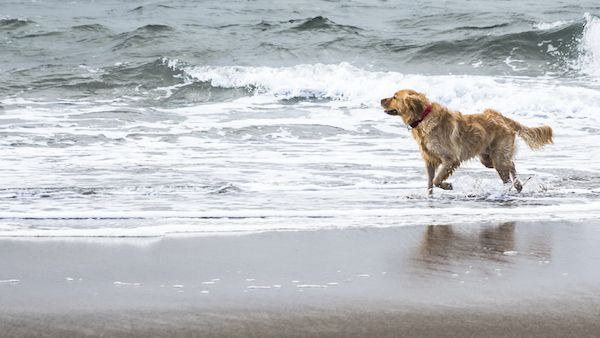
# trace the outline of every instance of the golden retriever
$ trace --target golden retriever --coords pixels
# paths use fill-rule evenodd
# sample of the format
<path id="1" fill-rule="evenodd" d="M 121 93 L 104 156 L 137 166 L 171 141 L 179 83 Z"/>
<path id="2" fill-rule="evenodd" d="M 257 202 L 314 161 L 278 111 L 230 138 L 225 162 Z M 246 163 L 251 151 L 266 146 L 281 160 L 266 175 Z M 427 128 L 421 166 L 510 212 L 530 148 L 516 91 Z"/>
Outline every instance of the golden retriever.
<path id="1" fill-rule="evenodd" d="M 459 112 L 450 111 L 445 107 L 428 99 L 424 94 L 408 89 L 404 89 L 395 93 L 393 97 L 381 99 L 381 105 L 387 114 L 401 117 L 404 123 L 412 129 L 412 134 L 420 149 L 425 162 L 428 179 L 428 193 L 432 194 L 434 186 L 447 190 L 452 190 L 452 185 L 445 181 L 460 165 L 464 161 L 478 156 L 482 164 L 489 168 L 495 168 L 504 183 L 510 183 L 512 176 L 512 184 L 519 193 L 522 189 L 522 183 L 517 179 L 515 166 L 513 160 L 515 149 L 515 139 L 518 134 L 531 149 L 537 149 L 552 143 L 553 131 L 549 126 L 530 128 L 504 116 L 498 112 L 488 108 L 482 113 L 478 114 L 464 115 Z"/>

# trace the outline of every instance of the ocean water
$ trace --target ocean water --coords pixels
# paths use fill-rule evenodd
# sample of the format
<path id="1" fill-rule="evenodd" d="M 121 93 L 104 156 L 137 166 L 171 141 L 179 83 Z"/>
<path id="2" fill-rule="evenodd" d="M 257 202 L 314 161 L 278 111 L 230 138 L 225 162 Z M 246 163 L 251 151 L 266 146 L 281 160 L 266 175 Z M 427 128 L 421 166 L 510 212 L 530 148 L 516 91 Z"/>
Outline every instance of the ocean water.
<path id="1" fill-rule="evenodd" d="M 0 9 L 0 236 L 157 236 L 172 234 L 414 225 L 496 221 L 597 219 L 600 215 L 600 83 L 600 5 L 594 1 L 565 2 L 561 1 L 425 1 L 408 4 L 389 1 L 118 1 L 3 0 Z M 431 99 L 463 113 L 476 113 L 490 107 L 529 126 L 548 124 L 555 130 L 555 144 L 534 153 L 519 139 L 516 166 L 525 189 L 520 194 L 502 185 L 496 173 L 474 161 L 465 163 L 451 178 L 455 191 L 435 190 L 432 198 L 427 197 L 424 168 L 416 145 L 399 119 L 383 114 L 378 101 L 404 87 L 425 92 Z"/>

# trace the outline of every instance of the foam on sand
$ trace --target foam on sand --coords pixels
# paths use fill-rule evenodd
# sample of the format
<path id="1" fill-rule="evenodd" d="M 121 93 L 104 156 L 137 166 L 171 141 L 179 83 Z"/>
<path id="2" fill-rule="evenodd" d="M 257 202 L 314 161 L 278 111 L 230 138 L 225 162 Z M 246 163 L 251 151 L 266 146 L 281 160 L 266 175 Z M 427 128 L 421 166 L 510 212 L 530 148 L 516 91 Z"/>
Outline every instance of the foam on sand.
<path id="1" fill-rule="evenodd" d="M 111 226 L 111 220 L 137 216 L 136 214 L 122 215 L 99 214 L 75 215 L 78 223 L 89 222 L 95 226 L 88 228 L 75 228 L 63 227 L 38 229 L 24 227 L 0 228 L 0 237 L 151 237 L 182 234 L 206 235 L 251 233 L 265 231 L 284 231 L 353 228 L 367 226 L 378 227 L 422 225 L 424 224 L 483 223 L 509 220 L 538 221 L 563 220 L 570 221 L 595 219 L 600 217 L 600 200 L 583 204 L 575 204 L 540 206 L 522 206 L 518 208 L 492 207 L 471 207 L 465 208 L 453 207 L 385 209 L 341 210 L 293 210 L 283 211 L 253 210 L 210 212 L 179 212 L 175 213 L 163 212 L 140 213 L 137 217 L 150 218 L 153 225 L 147 226 L 142 225 L 131 228 L 115 227 Z M 74 215 L 27 215 L 28 220 L 60 220 Z M 256 281 L 249 277 L 248 282 Z M 120 285 L 127 285 L 120 282 L 114 282 Z M 6 218 L 6 213 L 0 216 Z"/>

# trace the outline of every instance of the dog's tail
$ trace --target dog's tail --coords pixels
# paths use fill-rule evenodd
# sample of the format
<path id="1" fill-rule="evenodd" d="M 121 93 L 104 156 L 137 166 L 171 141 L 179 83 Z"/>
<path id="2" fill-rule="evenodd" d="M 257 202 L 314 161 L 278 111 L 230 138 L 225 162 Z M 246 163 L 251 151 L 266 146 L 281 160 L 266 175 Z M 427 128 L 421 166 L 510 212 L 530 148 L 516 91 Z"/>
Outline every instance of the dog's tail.
<path id="1" fill-rule="evenodd" d="M 531 149 L 538 149 L 542 147 L 547 144 L 553 144 L 553 132 L 552 128 L 546 125 L 541 126 L 532 128 L 520 125 L 523 127 L 518 131 L 518 134 L 525 142 Z"/>
<path id="2" fill-rule="evenodd" d="M 525 142 L 529 147 L 534 150 L 541 148 L 547 144 L 553 144 L 553 132 L 552 128 L 546 125 L 531 128 L 523 125 L 515 121 L 508 118 L 504 117 L 512 125 L 514 129 L 517 133 Z"/>

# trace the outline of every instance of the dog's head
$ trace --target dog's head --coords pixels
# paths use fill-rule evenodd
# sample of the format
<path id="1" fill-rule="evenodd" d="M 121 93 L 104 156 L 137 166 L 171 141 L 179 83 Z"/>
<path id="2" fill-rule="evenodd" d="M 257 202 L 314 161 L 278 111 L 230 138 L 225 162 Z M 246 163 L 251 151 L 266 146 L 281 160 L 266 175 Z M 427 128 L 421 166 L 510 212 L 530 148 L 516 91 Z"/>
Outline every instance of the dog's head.
<path id="1" fill-rule="evenodd" d="M 430 103 L 424 94 L 415 91 L 410 89 L 404 89 L 396 92 L 393 97 L 381 99 L 381 105 L 387 115 L 399 116 L 402 118 L 405 124 L 410 125 L 412 122 L 420 120 L 423 112 Z"/>

